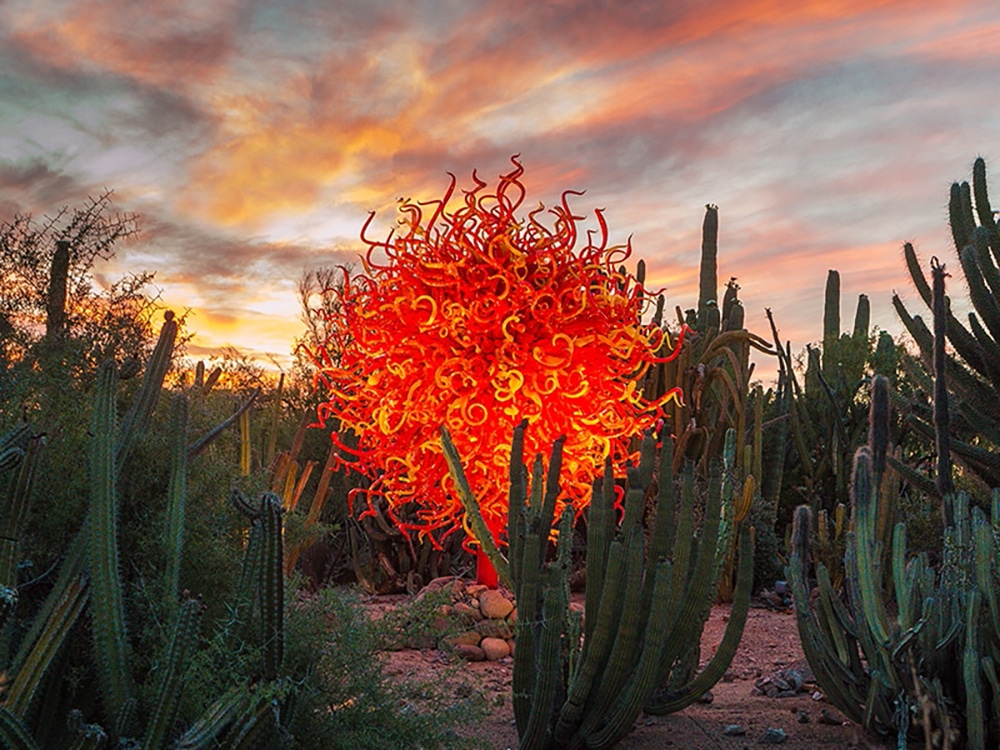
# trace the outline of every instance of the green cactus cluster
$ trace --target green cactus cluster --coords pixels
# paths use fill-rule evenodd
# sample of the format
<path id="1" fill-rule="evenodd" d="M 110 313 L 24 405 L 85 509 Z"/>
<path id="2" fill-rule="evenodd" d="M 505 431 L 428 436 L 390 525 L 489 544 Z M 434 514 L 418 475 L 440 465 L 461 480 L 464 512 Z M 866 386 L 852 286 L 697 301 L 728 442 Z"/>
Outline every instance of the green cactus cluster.
<path id="1" fill-rule="evenodd" d="M 185 480 L 187 460 L 204 442 L 188 443 L 186 393 L 176 393 L 171 402 L 171 469 L 167 493 L 165 531 L 161 540 L 167 562 L 164 589 L 173 601 L 171 633 L 149 667 L 140 666 L 134 654 L 122 561 L 120 494 L 118 488 L 130 452 L 149 425 L 173 351 L 178 324 L 169 312 L 136 398 L 120 422 L 117 415 L 118 368 L 111 360 L 102 365 L 98 374 L 91 427 L 91 448 L 87 463 L 90 497 L 85 522 L 65 555 L 55 585 L 19 639 L 13 641 L 11 628 L 4 629 L 4 671 L 8 681 L 0 698 L 0 746 L 18 749 L 103 746 L 107 743 L 161 749 L 176 741 L 180 747 L 245 747 L 249 736 L 274 730 L 276 691 L 289 691 L 280 679 L 283 638 L 282 507 L 277 497 L 264 493 L 253 513 L 263 541 L 244 560 L 244 569 L 258 572 L 248 587 L 259 592 L 259 630 L 264 660 L 260 670 L 265 683 L 238 685 L 211 707 L 205 717 L 178 737 L 176 719 L 187 666 L 199 646 L 203 605 L 201 599 L 178 591 L 180 561 L 184 552 Z M 0 507 L 3 541 L 0 551 L 0 614 L 7 620 L 17 605 L 19 547 L 31 512 L 32 478 L 38 466 L 43 441 L 22 424 L 2 438 L 0 449 L 5 468 L 14 473 Z M 88 708 L 97 723 L 86 723 L 65 694 L 61 669 L 74 631 L 88 627 L 93 645 L 93 669 L 100 700 Z"/>
<path id="2" fill-rule="evenodd" d="M 789 569 L 803 649 L 821 687 L 834 704 L 869 731 L 895 738 L 898 747 L 906 748 L 908 740 L 921 738 L 927 747 L 962 747 L 978 750 L 1000 746 L 1000 597 L 1000 490 L 983 491 L 988 482 L 996 486 L 994 420 L 990 410 L 996 406 L 996 336 L 987 320 L 995 314 L 1000 240 L 986 194 L 985 166 L 981 158 L 975 164 L 972 190 L 967 183 L 953 185 L 951 204 L 952 230 L 973 304 L 968 330 L 955 319 L 945 288 L 946 269 L 937 259 L 932 260 L 930 284 L 920 269 L 911 244 L 905 247 L 905 257 L 915 284 L 933 314 L 931 327 L 907 312 L 897 296 L 893 303 L 919 348 L 919 358 L 902 354 L 901 362 L 912 391 L 891 394 L 887 379 L 879 376 L 871 384 L 869 442 L 855 453 L 850 488 L 852 529 L 845 534 L 843 586 L 835 585 L 825 564 L 816 563 L 816 588 L 810 591 L 812 509 L 803 505 L 796 512 Z M 911 523 L 898 519 L 899 487 L 905 481 L 913 492 L 940 499 L 943 536 L 939 548 L 912 553 L 908 540 Z M 889 403 L 910 408 L 906 420 L 934 446 L 931 478 L 919 472 L 891 452 Z M 963 465 L 962 480 L 978 497 L 956 487 L 952 459 Z M 974 193 L 978 227 L 971 213 Z"/>
<path id="3" fill-rule="evenodd" d="M 628 470 L 622 521 L 616 523 L 616 496 L 619 488 L 608 462 L 603 479 L 596 482 L 589 512 L 585 617 L 569 606 L 569 562 L 574 510 L 568 505 L 558 521 L 554 558 L 549 554 L 562 458 L 562 440 L 555 441 L 546 477 L 540 455 L 533 462 L 530 483 L 523 457 L 524 423 L 515 429 L 511 453 L 508 552 L 506 558 L 492 541 L 446 429 L 442 428 L 445 456 L 470 521 L 503 582 L 514 591 L 518 605 L 513 673 L 513 704 L 521 748 L 611 748 L 630 731 L 639 713 L 668 714 L 693 703 L 722 677 L 735 652 L 747 614 L 753 570 L 752 536 L 749 524 L 736 517 L 730 471 L 736 444 L 731 432 L 725 453 L 729 466 L 713 460 L 701 505 L 692 463 L 688 464 L 679 483 L 675 478 L 672 440 L 666 439 L 658 456 L 653 434 L 643 437 L 639 464 Z M 714 601 L 720 572 L 732 535 L 738 536 L 739 572 L 734 601 L 724 639 L 707 665 L 698 672 L 700 636 Z M 656 521 L 648 541 L 643 526 L 644 501 L 651 492 L 656 498 Z"/>
<path id="4" fill-rule="evenodd" d="M 952 309 L 951 299 L 946 295 L 941 298 L 942 312 L 941 322 L 951 349 L 939 352 L 944 362 L 947 382 L 941 381 L 940 387 L 947 387 L 950 394 L 949 455 L 976 484 L 967 488 L 985 499 L 991 487 L 1000 487 L 1000 456 L 995 449 L 1000 443 L 1000 266 L 1000 231 L 989 199 L 985 161 L 978 157 L 973 164 L 972 185 L 965 181 L 952 184 L 949 203 L 951 233 L 971 307 L 965 325 Z M 898 295 L 893 295 L 893 306 L 918 348 L 919 357 L 904 357 L 903 362 L 921 397 L 907 399 L 908 421 L 928 444 L 935 440 L 933 405 L 935 342 L 935 333 L 919 315 L 912 315 Z M 911 243 L 905 243 L 904 254 L 907 268 L 920 298 L 933 315 L 933 290 Z M 927 466 L 923 478 L 915 471 L 903 469 L 908 479 L 928 493 L 942 496 L 948 488 L 937 484 L 941 474 Z"/>
<path id="5" fill-rule="evenodd" d="M 935 565 L 926 551 L 913 555 L 908 551 L 906 522 L 899 521 L 892 527 L 890 548 L 882 541 L 886 504 L 880 501 L 880 476 L 887 466 L 877 435 L 855 454 L 851 492 L 853 529 L 845 534 L 844 585 L 835 587 L 825 564 L 816 564 L 816 590 L 811 592 L 808 571 L 812 509 L 801 505 L 796 514 L 788 575 L 793 593 L 802 647 L 819 684 L 833 704 L 868 731 L 894 738 L 900 748 L 921 735 L 926 742 L 984 750 L 1000 743 L 1000 688 L 996 669 L 1000 653 L 1000 492 L 994 492 L 991 518 L 970 503 L 967 493 L 952 496 L 953 520 L 946 528 L 940 563 Z M 885 380 L 877 377 L 874 388 L 886 388 Z"/>

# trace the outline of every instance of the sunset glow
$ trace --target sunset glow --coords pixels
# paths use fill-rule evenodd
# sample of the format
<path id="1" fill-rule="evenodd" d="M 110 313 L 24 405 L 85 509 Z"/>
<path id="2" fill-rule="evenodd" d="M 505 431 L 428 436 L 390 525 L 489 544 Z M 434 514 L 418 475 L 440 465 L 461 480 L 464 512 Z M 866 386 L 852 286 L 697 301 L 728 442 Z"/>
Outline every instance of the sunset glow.
<path id="1" fill-rule="evenodd" d="M 102 285 L 129 271 L 153 271 L 165 304 L 188 313 L 189 352 L 202 357 L 229 343 L 270 365 L 286 366 L 300 331 L 295 286 L 305 269 L 356 262 L 366 248 L 356 234 L 369 212 L 377 212 L 371 234 L 385 234 L 394 223 L 397 198 L 425 201 L 440 195 L 443 175 L 502 174 L 510 154 L 521 153 L 528 193 L 551 206 L 567 188 L 586 191 L 586 205 L 605 209 L 613 245 L 628 242 L 646 263 L 649 286 L 666 286 L 672 305 L 695 305 L 702 206 L 720 205 L 720 278 L 738 277 L 750 329 L 766 333 L 765 306 L 795 351 L 820 338 L 822 293 L 828 268 L 840 269 L 846 318 L 860 292 L 871 297 L 874 323 L 895 333 L 901 330 L 889 303 L 891 292 L 911 293 L 898 248 L 912 240 L 922 257 L 951 255 L 944 208 L 950 181 L 965 178 L 977 154 L 997 173 L 1000 105 L 990 93 L 1000 71 L 1000 22 L 993 4 L 960 0 L 809 0 L 792 4 L 773 0 L 643 3 L 616 6 L 585 0 L 562 2 L 372 2 L 356 0 L 328 3 L 165 0 L 8 0 L 0 5 L 0 220 L 21 211 L 41 216 L 113 188 L 117 208 L 141 214 L 142 235 L 100 269 Z"/>

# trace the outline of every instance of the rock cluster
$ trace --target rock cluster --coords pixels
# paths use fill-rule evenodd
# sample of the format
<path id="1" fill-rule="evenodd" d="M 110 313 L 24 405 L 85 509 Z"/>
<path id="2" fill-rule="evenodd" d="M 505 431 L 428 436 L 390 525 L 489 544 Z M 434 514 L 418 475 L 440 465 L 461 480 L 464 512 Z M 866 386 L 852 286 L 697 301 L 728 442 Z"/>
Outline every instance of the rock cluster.
<path id="1" fill-rule="evenodd" d="M 436 592 L 443 592 L 450 601 L 441 604 L 426 630 L 409 638 L 406 645 L 412 648 L 435 648 L 454 653 L 469 661 L 497 661 L 513 655 L 514 646 L 514 629 L 517 613 L 512 594 L 504 589 L 491 589 L 483 585 L 468 582 L 456 577 L 450 576 L 434 579 L 416 595 L 416 602 Z"/>

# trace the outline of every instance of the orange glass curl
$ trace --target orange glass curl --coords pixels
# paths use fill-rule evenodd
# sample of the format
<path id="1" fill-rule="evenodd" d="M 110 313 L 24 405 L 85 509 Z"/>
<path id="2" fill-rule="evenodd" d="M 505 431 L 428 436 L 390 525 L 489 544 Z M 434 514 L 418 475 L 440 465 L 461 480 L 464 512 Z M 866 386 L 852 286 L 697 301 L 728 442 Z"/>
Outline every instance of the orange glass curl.
<path id="1" fill-rule="evenodd" d="M 553 439 L 565 435 L 559 511 L 567 501 L 579 510 L 589 502 L 592 484 L 609 452 L 618 472 L 629 458 L 629 439 L 657 422 L 665 403 L 680 396 L 676 387 L 657 401 L 645 401 L 637 383 L 657 357 L 665 334 L 641 321 L 649 297 L 636 278 L 618 267 L 631 253 L 630 245 L 608 247 L 608 229 L 600 209 L 595 211 L 598 227 L 582 236 L 567 199 L 575 192 L 565 192 L 556 208 L 528 211 L 526 219 L 515 216 L 526 196 L 516 156 L 492 193 L 474 173 L 475 187 L 455 197 L 455 176 L 440 201 L 400 203 L 400 230 L 381 241 L 368 238 L 371 215 L 360 235 L 368 246 L 362 275 L 345 275 L 337 312 L 331 314 L 332 339 L 313 356 L 318 367 L 317 382 L 328 400 L 317 408 L 320 424 L 330 419 L 357 436 L 357 448 L 349 448 L 335 433 L 334 442 L 358 458 L 349 464 L 373 480 L 365 493 L 371 514 L 375 497 L 385 497 L 391 518 L 404 530 L 428 534 L 434 543 L 462 526 L 464 514 L 447 469 L 439 439 L 440 426 L 446 425 L 464 461 L 468 478 L 493 537 L 503 544 L 508 508 L 509 445 L 515 425 L 526 418 L 525 456 L 548 455 Z M 672 359 L 680 350 L 683 332 L 666 359 Z"/>

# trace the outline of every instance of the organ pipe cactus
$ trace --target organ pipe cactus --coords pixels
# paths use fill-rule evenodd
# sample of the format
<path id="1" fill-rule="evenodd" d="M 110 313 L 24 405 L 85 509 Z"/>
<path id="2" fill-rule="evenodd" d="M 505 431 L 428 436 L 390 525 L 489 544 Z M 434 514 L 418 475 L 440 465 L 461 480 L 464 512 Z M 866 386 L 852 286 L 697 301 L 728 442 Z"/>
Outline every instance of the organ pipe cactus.
<path id="1" fill-rule="evenodd" d="M 844 596 L 831 582 L 826 565 L 817 564 L 818 596 L 812 598 L 807 579 L 811 510 L 803 505 L 796 512 L 789 571 L 801 641 L 810 666 L 831 702 L 871 732 L 894 736 L 901 749 L 910 737 L 922 734 L 928 744 L 939 734 L 949 747 L 959 743 L 974 750 L 996 747 L 1000 739 L 1000 684 L 995 666 L 1000 655 L 1000 610 L 996 592 L 1000 578 L 1000 491 L 993 490 L 991 518 L 970 503 L 968 495 L 947 490 L 943 498 L 945 528 L 940 567 L 936 571 L 927 552 L 908 555 L 906 522 L 894 524 L 889 551 L 882 540 L 894 507 L 882 495 L 886 486 L 888 398 L 886 380 L 875 378 L 869 444 L 856 451 L 852 481 L 852 531 L 845 535 Z M 935 427 L 938 446 L 947 446 L 947 390 L 935 389 Z M 934 265 L 934 300 L 943 301 L 944 267 Z M 936 325 L 934 351 L 942 354 L 946 326 Z M 944 382 L 946 362 L 939 356 L 935 370 L 936 382 Z M 937 471 L 951 479 L 947 449 Z M 944 323 L 947 313 L 943 303 L 934 307 L 936 323 Z"/>
<path id="2" fill-rule="evenodd" d="M 721 461 L 711 463 L 700 528 L 695 522 L 697 495 L 693 466 L 689 463 L 678 486 L 673 473 L 673 442 L 666 440 L 657 458 L 655 438 L 649 433 L 643 439 L 639 464 L 628 471 L 622 522 L 616 523 L 616 482 L 609 465 L 595 487 L 589 513 L 588 574 L 584 624 L 569 606 L 569 556 L 574 510 L 568 507 L 560 519 L 554 559 L 549 559 L 549 533 L 558 494 L 562 441 L 555 441 L 546 477 L 540 455 L 533 464 L 530 483 L 522 456 L 525 424 L 515 428 L 511 453 L 508 555 L 486 540 L 484 547 L 503 580 L 513 587 L 518 607 L 512 702 L 522 748 L 610 748 L 629 732 L 640 711 L 656 714 L 672 713 L 694 702 L 722 677 L 735 652 L 747 615 L 753 570 L 751 529 L 744 519 L 734 517 L 733 489 Z M 717 582 L 731 535 L 739 535 L 739 574 L 734 602 L 724 638 L 708 665 L 697 673 L 700 636 L 715 597 Z M 483 523 L 447 429 L 441 428 L 445 455 L 473 530 Z M 648 542 L 642 524 L 646 496 L 656 486 L 656 523 Z"/>
<path id="3" fill-rule="evenodd" d="M 1000 486 L 1000 454 L 986 446 L 1000 444 L 1000 234 L 988 194 L 985 160 L 977 158 L 973 166 L 972 185 L 965 181 L 952 184 L 949 206 L 950 226 L 955 249 L 966 284 L 971 310 L 964 324 L 952 310 L 951 299 L 945 295 L 940 302 L 943 309 L 942 322 L 951 350 L 942 353 L 947 377 L 938 384 L 950 393 L 950 459 L 962 464 L 964 473 L 976 479 L 981 490 Z M 901 320 L 919 348 L 919 358 L 907 357 L 903 360 L 914 380 L 929 387 L 933 369 L 935 335 L 922 318 L 912 313 L 898 296 L 893 295 L 893 304 Z M 930 311 L 934 303 L 932 287 L 911 244 L 905 243 L 904 255 L 908 271 L 923 303 Z M 925 399 L 910 399 L 908 420 L 928 443 L 935 439 L 934 416 Z M 934 486 L 934 481 L 921 481 L 916 472 L 908 472 L 906 476 L 928 492 L 941 497 L 948 488 Z"/>
<path id="4" fill-rule="evenodd" d="M 171 470 L 167 491 L 163 542 L 168 597 L 182 599 L 173 609 L 172 634 L 147 671 L 134 671 L 121 560 L 124 554 L 118 535 L 120 510 L 117 486 L 130 451 L 149 424 L 172 353 L 178 326 L 169 313 L 140 387 L 120 426 L 116 417 L 118 370 L 110 360 L 101 366 L 95 388 L 88 473 L 90 480 L 89 511 L 81 530 L 64 557 L 58 579 L 18 646 L 2 665 L 7 678 L 0 701 L 0 746 L 15 748 L 97 747 L 108 739 L 123 746 L 133 744 L 152 750 L 169 746 L 176 737 L 176 712 L 184 686 L 184 672 L 198 645 L 203 605 L 198 598 L 179 594 L 179 571 L 183 552 L 187 461 L 219 432 L 214 429 L 194 444 L 187 444 L 187 395 L 179 392 L 171 401 Z M 254 507 L 257 528 L 244 563 L 245 597 L 261 601 L 256 639 L 264 658 L 259 671 L 266 680 L 255 686 L 236 685 L 184 736 L 183 747 L 243 747 L 255 737 L 259 740 L 281 713 L 290 686 L 280 680 L 284 635 L 282 552 L 283 514 L 281 500 L 265 492 Z M 24 425 L 0 439 L 0 449 L 8 469 L 20 472 L 1 497 L 0 586 L 16 595 L 17 543 L 23 533 L 31 498 L 30 472 L 35 470 L 41 441 Z M 51 686 L 63 682 L 58 670 L 72 630 L 87 623 L 93 636 L 100 725 L 65 720 L 71 709 Z M 240 634 L 252 639 L 253 628 Z M 151 680 L 150 690 L 140 681 Z"/>

